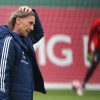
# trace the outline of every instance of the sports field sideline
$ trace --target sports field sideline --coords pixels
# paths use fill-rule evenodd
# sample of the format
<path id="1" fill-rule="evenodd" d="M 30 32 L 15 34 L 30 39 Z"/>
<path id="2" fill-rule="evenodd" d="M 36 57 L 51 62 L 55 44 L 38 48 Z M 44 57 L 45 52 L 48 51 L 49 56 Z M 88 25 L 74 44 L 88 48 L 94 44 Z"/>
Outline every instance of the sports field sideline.
<path id="1" fill-rule="evenodd" d="M 45 95 L 37 92 L 34 93 L 34 100 L 100 100 L 100 91 L 85 91 L 85 92 L 84 96 L 77 96 L 75 92 L 76 91 L 68 90 L 48 90 L 46 95 L 45 93 Z"/>

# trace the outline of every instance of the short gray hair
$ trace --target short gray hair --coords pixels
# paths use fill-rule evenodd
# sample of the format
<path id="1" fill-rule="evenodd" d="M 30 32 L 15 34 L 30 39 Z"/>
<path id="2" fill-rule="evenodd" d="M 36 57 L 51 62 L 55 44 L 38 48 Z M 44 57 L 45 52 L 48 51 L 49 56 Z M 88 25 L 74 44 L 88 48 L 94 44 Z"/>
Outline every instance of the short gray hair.
<path id="1" fill-rule="evenodd" d="M 35 13 L 33 11 L 29 12 L 21 11 L 15 11 L 17 12 L 13 12 L 8 22 L 8 26 L 12 31 L 15 25 L 16 21 L 16 19 L 17 17 L 24 18 L 28 16 L 33 15 L 35 18 Z"/>

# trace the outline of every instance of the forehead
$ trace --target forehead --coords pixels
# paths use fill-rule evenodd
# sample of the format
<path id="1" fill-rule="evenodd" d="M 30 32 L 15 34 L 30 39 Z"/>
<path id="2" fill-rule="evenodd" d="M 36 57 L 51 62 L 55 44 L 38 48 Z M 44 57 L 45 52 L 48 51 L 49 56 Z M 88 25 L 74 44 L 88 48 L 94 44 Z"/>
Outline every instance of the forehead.
<path id="1" fill-rule="evenodd" d="M 30 15 L 24 18 L 23 19 L 27 21 L 31 20 L 29 21 L 35 21 L 35 17 L 32 15 Z"/>

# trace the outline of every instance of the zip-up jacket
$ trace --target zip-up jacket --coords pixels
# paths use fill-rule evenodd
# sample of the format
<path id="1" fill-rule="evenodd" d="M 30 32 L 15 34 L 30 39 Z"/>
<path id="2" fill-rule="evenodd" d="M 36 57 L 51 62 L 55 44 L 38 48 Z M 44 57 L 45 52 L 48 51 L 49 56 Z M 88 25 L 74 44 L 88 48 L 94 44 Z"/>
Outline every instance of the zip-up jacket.
<path id="1" fill-rule="evenodd" d="M 38 16 L 36 12 L 35 11 L 36 15 L 36 22 L 34 31 L 30 33 L 30 34 L 27 38 L 25 37 L 21 37 L 17 35 L 17 33 L 12 32 L 8 27 L 4 25 L 0 26 L 0 100 L 33 100 L 33 91 L 38 91 L 44 93 L 46 93 L 44 86 L 44 82 L 40 71 L 39 68 L 36 58 L 35 52 L 33 46 L 33 44 L 39 41 L 43 36 L 43 29 L 40 21 Z"/>

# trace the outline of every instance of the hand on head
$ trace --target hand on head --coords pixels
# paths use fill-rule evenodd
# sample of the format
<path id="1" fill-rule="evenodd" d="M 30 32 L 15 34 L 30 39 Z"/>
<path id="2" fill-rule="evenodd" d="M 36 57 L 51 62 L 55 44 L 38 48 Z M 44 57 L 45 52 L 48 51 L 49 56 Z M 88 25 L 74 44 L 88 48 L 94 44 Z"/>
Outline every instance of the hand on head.
<path id="1" fill-rule="evenodd" d="M 32 10 L 30 7 L 26 6 L 20 6 L 18 10 L 19 11 L 31 12 Z"/>

